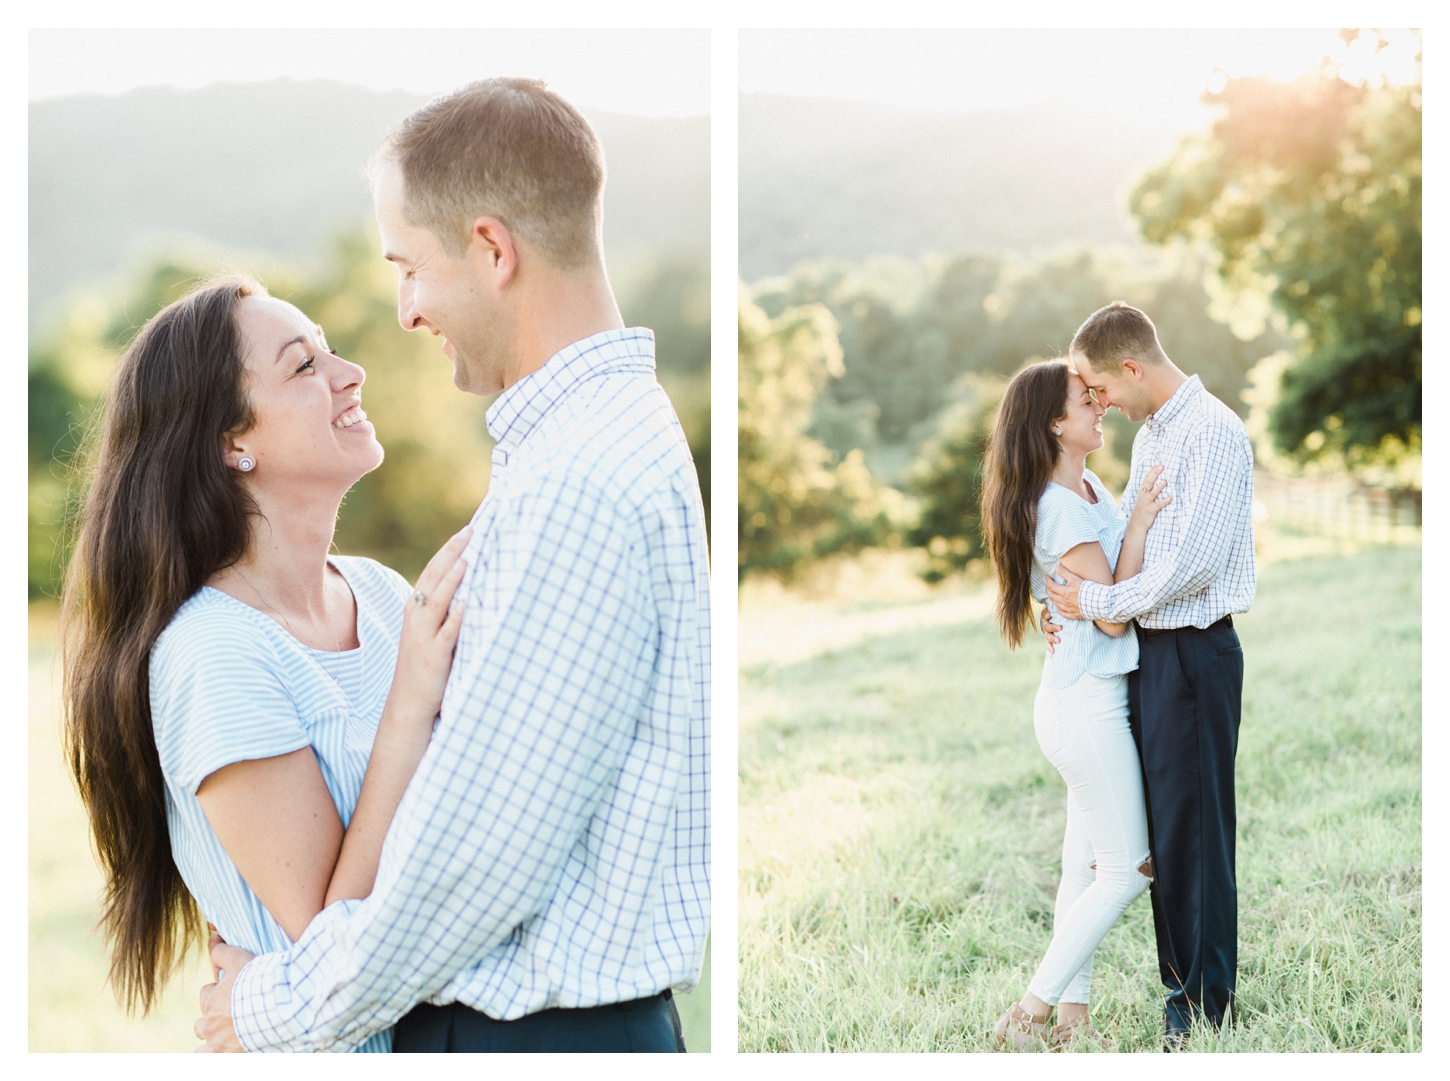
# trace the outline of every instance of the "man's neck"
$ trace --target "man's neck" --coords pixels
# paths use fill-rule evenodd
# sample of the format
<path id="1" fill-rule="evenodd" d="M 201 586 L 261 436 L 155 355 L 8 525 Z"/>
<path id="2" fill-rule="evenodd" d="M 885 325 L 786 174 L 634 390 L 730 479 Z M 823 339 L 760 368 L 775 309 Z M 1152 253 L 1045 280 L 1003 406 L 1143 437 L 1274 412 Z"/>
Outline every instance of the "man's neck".
<path id="1" fill-rule="evenodd" d="M 1160 364 L 1144 368 L 1144 372 L 1150 394 L 1151 413 L 1156 414 L 1172 397 L 1181 386 L 1189 379 L 1188 375 L 1174 365 L 1171 360 L 1166 360 Z"/>
<path id="2" fill-rule="evenodd" d="M 584 271 L 568 273 L 543 268 L 519 306 L 516 343 L 517 364 L 505 380 L 504 390 L 541 368 L 559 351 L 576 342 L 606 331 L 623 329 L 624 323 L 603 266 L 599 264 Z"/>

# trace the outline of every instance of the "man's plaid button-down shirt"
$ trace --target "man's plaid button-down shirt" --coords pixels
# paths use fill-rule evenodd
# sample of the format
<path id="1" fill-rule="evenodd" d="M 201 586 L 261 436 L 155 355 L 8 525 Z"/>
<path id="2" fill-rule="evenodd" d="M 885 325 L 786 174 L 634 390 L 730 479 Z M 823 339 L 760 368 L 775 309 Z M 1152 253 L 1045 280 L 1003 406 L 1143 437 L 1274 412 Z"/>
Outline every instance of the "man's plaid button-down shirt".
<path id="1" fill-rule="evenodd" d="M 1133 445 L 1131 475 L 1121 506 L 1130 515 L 1146 472 L 1161 461 L 1172 503 L 1160 513 L 1147 535 L 1142 573 L 1113 586 L 1087 581 L 1082 584 L 1078 604 L 1084 617 L 1121 623 L 1135 618 L 1146 629 L 1205 628 L 1228 614 L 1248 611 L 1253 601 L 1256 585 L 1253 539 L 1253 460 L 1251 443 L 1243 423 L 1229 408 L 1206 391 L 1197 375 L 1190 377 L 1138 431 Z"/>
<path id="2" fill-rule="evenodd" d="M 237 1035 L 248 1050 L 348 1050 L 422 1002 L 460 1002 L 497 1019 L 512 1019 L 549 1007 L 586 1007 L 694 987 L 702 965 L 709 918 L 709 624 L 706 537 L 698 482 L 683 431 L 655 375 L 652 332 L 637 328 L 602 333 L 571 345 L 499 396 L 487 414 L 495 445 L 489 492 L 474 518 L 461 640 L 433 739 L 394 817 L 370 897 L 336 904 L 319 914 L 291 950 L 261 956 L 242 969 L 231 997 Z"/>

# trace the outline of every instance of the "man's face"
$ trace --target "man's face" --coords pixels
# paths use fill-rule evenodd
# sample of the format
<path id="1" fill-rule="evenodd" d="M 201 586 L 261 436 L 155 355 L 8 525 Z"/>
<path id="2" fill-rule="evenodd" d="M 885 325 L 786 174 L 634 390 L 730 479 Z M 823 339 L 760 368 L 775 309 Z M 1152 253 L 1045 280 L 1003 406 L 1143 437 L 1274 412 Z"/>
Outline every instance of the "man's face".
<path id="1" fill-rule="evenodd" d="M 1083 354 L 1075 352 L 1069 357 L 1073 368 L 1085 382 L 1093 399 L 1106 408 L 1115 407 L 1132 421 L 1141 422 L 1152 412 L 1150 394 L 1142 378 L 1142 367 L 1135 361 L 1127 361 L 1116 371 L 1097 371 Z"/>
<path id="2" fill-rule="evenodd" d="M 391 161 L 381 167 L 375 178 L 374 203 L 384 256 L 399 272 L 398 317 L 404 330 L 426 329 L 443 338 L 443 353 L 453 361 L 454 384 L 462 390 L 484 396 L 503 389 L 503 373 L 507 352 L 507 323 L 492 292 L 482 285 L 468 251 L 458 257 L 450 254 L 431 230 L 409 223 L 404 216 L 404 179 L 401 168 Z"/>

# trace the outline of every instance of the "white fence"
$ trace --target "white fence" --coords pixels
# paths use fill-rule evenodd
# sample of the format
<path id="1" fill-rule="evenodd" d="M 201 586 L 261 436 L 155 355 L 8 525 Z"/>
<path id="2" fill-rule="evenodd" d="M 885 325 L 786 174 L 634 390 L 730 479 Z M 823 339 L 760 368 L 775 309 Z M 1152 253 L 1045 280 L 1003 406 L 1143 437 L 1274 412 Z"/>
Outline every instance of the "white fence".
<path id="1" fill-rule="evenodd" d="M 1287 478 L 1261 471 L 1255 471 L 1255 524 L 1268 525 L 1275 530 L 1366 543 L 1414 544 L 1421 540 L 1421 491 L 1406 489 L 1393 490 L 1364 486 L 1342 476 L 1325 477 Z"/>

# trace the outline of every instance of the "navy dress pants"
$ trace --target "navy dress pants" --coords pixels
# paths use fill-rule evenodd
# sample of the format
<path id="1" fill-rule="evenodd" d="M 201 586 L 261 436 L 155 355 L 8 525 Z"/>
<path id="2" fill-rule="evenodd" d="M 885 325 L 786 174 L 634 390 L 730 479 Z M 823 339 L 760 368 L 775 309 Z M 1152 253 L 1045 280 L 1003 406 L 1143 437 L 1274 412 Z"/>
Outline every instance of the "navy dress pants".
<path id="1" fill-rule="evenodd" d="M 1167 987 L 1166 1024 L 1169 1035 L 1183 1033 L 1195 1019 L 1219 1026 L 1233 1003 L 1237 963 L 1237 924 L 1234 767 L 1241 713 L 1243 653 L 1230 616 L 1204 629 L 1187 628 L 1163 632 L 1139 631 L 1140 663 L 1129 677 L 1130 725 L 1142 762 L 1150 845 L 1156 870 L 1151 896 L 1162 983 Z"/>
<path id="2" fill-rule="evenodd" d="M 618 1004 L 576 1009 L 550 1008 L 510 1021 L 499 1021 L 459 1003 L 442 1006 L 420 1004 L 399 1020 L 394 1030 L 393 1053 L 441 1052 L 469 1053 L 570 1052 L 685 1052 L 681 1023 L 669 989 L 658 995 Z"/>

